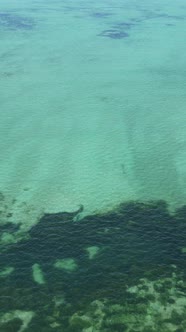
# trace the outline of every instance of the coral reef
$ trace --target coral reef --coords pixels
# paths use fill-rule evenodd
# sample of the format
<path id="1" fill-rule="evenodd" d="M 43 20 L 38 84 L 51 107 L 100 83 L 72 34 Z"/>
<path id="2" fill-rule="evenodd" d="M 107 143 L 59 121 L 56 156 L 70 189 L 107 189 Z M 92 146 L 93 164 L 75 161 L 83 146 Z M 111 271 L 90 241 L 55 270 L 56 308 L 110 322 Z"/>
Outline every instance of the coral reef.
<path id="1" fill-rule="evenodd" d="M 104 332 L 121 331 L 134 332 L 132 331 L 145 332 L 165 332 L 177 331 L 177 327 L 179 326 L 180 331 L 184 331 L 186 326 L 186 300 L 185 296 L 186 284 L 174 271 L 171 277 L 167 278 L 158 279 L 155 281 L 150 281 L 147 279 L 140 279 L 140 283 L 127 289 L 126 290 L 126 295 L 123 303 L 117 304 L 118 303 L 113 304 L 105 299 L 103 301 L 97 300 L 92 302 L 85 311 L 77 312 L 72 315 L 69 320 L 70 326 L 75 328 L 75 330 L 85 332 L 95 331 L 96 332 L 102 331 Z"/>

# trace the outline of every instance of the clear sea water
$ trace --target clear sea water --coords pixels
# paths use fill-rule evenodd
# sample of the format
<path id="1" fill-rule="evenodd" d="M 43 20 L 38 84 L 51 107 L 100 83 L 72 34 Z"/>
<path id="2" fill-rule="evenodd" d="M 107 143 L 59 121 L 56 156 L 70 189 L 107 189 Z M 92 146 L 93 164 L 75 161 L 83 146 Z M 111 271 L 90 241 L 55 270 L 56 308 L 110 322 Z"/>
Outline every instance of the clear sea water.
<path id="1" fill-rule="evenodd" d="M 54 332 L 186 332 L 185 272 L 186 268 L 186 129 L 186 4 L 184 0 L 114 0 L 93 1 L 77 0 L 15 0 L 11 2 L 0 0 L 0 197 L 0 332 Z"/>

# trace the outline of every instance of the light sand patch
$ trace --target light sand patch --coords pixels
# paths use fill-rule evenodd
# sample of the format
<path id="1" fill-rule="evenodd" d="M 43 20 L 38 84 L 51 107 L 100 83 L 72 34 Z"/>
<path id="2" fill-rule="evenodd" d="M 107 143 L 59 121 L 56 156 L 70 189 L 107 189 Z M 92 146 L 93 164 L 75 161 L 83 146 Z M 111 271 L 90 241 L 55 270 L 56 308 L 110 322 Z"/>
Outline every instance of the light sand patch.
<path id="1" fill-rule="evenodd" d="M 7 277 L 9 275 L 14 271 L 14 267 L 8 267 L 4 268 L 4 269 L 0 271 L 0 277 Z"/>
<path id="2" fill-rule="evenodd" d="M 12 320 L 17 318 L 21 320 L 22 321 L 22 325 L 18 332 L 23 332 L 28 326 L 34 316 L 34 312 L 30 311 L 26 311 L 17 310 L 10 312 L 9 312 L 3 315 L 0 320 L 1 323 L 6 323 Z"/>
<path id="3" fill-rule="evenodd" d="M 91 246 L 89 247 L 88 247 L 85 249 L 87 252 L 90 260 L 94 258 L 95 258 L 95 257 L 98 253 L 100 249 L 98 246 Z"/>
<path id="4" fill-rule="evenodd" d="M 39 264 L 35 263 L 32 267 L 32 272 L 33 278 L 35 282 L 41 285 L 45 283 L 46 282 L 44 276 L 43 272 Z"/>
<path id="5" fill-rule="evenodd" d="M 11 243 L 12 243 L 16 242 L 15 237 L 14 235 L 7 232 L 3 232 L 3 233 L 1 237 L 1 244 L 4 245 Z"/>
<path id="6" fill-rule="evenodd" d="M 72 272 L 76 270 L 78 266 L 74 259 L 70 258 L 65 258 L 67 259 L 60 259 L 55 262 L 54 267 L 58 269 L 64 270 L 70 272 Z"/>

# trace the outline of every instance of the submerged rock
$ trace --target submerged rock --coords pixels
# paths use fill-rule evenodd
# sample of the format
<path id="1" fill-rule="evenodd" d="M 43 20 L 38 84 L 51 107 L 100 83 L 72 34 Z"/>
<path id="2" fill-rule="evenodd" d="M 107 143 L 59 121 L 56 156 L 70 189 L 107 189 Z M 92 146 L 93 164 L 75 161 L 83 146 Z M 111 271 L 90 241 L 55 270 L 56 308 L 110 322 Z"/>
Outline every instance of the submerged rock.
<path id="1" fill-rule="evenodd" d="M 74 218 L 83 211 L 84 208 L 83 205 L 80 205 L 79 209 L 73 212 L 67 212 L 51 213 L 43 214 L 45 215 L 41 218 L 40 222 L 45 222 L 45 224 L 48 220 L 52 220 L 54 224 L 54 222 L 62 222 L 64 223 L 69 221 L 73 221 Z"/>
<path id="2" fill-rule="evenodd" d="M 121 39 L 129 37 L 129 34 L 123 31 L 122 31 L 115 29 L 107 29 L 109 30 L 105 30 L 101 32 L 98 36 L 111 38 L 112 39 Z"/>

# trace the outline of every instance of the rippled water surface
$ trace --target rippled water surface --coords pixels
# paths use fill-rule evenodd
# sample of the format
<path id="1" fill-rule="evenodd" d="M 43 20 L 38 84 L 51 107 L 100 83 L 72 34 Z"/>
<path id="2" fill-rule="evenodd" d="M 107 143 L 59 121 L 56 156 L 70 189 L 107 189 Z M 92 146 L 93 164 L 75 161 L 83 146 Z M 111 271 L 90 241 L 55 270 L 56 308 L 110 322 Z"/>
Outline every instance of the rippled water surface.
<path id="1" fill-rule="evenodd" d="M 110 0 L 97 1 L 73 0 L 34 0 L 9 2 L 0 0 L 0 179 L 0 332 L 7 332 L 160 332 L 186 332 L 186 281 L 185 277 L 186 265 L 186 133 L 185 129 L 186 83 L 186 49 L 185 42 L 186 20 L 186 5 L 184 1 Z"/>

